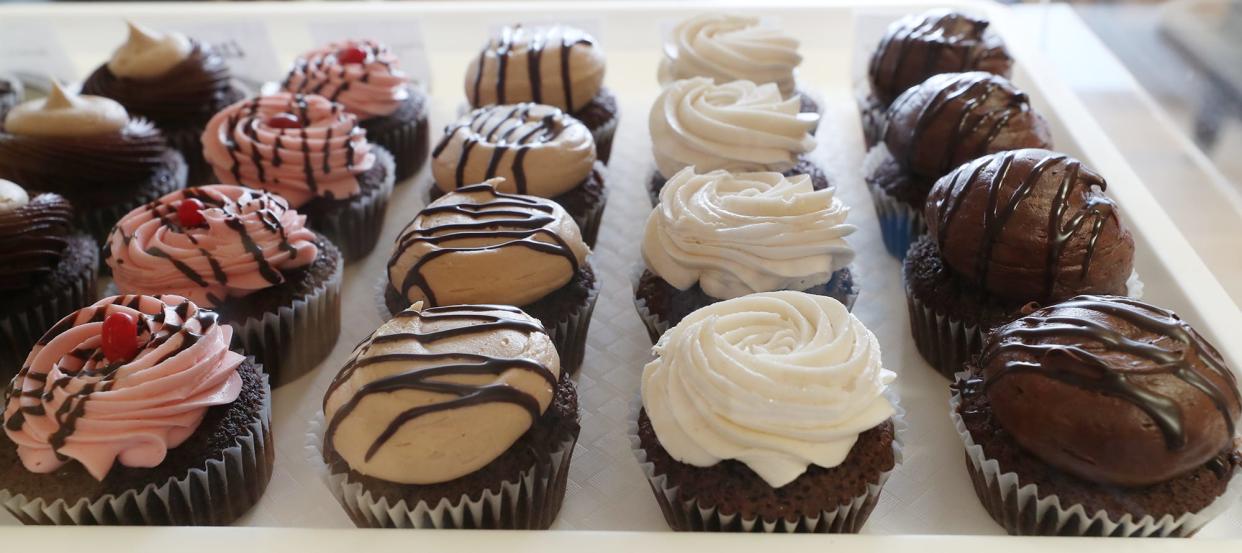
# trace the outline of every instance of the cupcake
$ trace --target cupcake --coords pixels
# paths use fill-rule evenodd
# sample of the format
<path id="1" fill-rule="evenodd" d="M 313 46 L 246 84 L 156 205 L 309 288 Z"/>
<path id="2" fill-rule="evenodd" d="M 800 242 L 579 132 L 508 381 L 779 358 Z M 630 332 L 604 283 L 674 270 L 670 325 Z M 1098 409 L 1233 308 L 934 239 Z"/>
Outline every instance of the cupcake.
<path id="1" fill-rule="evenodd" d="M 161 132 L 145 118 L 131 118 L 121 105 L 107 98 L 69 93 L 57 83 L 53 83 L 50 96 L 22 103 L 8 112 L 0 136 L 0 178 L 18 182 L 28 189 L 59 194 L 77 206 L 76 224 L 100 243 L 118 219 L 128 211 L 184 186 L 188 167 L 180 153 L 168 147 Z"/>
<path id="2" fill-rule="evenodd" d="M 291 206 L 307 216 L 310 226 L 324 235 L 339 248 L 347 262 L 361 259 L 373 250 L 381 230 L 395 175 L 393 157 L 385 150 L 367 141 L 365 131 L 343 105 L 321 96 L 278 93 L 235 103 L 213 116 L 203 134 L 204 154 L 220 182 L 271 191 L 283 196 Z"/>
<path id="3" fill-rule="evenodd" d="M 944 8 L 904 17 L 892 23 L 871 55 L 867 74 L 869 89 L 859 100 L 866 144 L 869 149 L 881 140 L 886 109 L 901 93 L 935 75 L 943 73 L 982 71 L 1009 78 L 1013 62 L 1000 36 L 991 29 L 987 20 Z"/>
<path id="4" fill-rule="evenodd" d="M 194 186 L 211 182 L 213 173 L 203 157 L 201 137 L 205 125 L 214 114 L 225 107 L 244 98 L 247 94 L 235 84 L 225 60 L 209 45 L 174 32 L 160 33 L 129 22 L 129 35 L 127 41 L 115 51 L 109 61 L 97 68 L 82 84 L 83 93 L 110 98 L 117 101 L 131 113 L 147 118 L 159 128 L 170 145 L 182 154 L 189 167 L 188 185 Z"/>
<path id="5" fill-rule="evenodd" d="M 517 306 L 542 322 L 560 354 L 560 365 L 568 375 L 576 372 L 582 363 L 589 324 L 601 285 L 588 259 L 590 250 L 581 237 L 578 227 L 559 204 L 543 198 L 500 192 L 506 185 L 498 178 L 482 183 L 457 189 L 429 204 L 401 231 L 388 263 L 384 300 L 390 313 L 397 313 L 419 301 L 430 307 L 461 304 L 493 304 Z"/>
<path id="6" fill-rule="evenodd" d="M 899 96 L 887 111 L 888 122 L 881 144 L 869 151 L 864 162 L 864 177 L 875 204 L 884 242 L 890 254 L 901 260 L 912 242 L 926 230 L 926 224 L 921 215 L 928 192 L 938 179 L 962 164 L 989 153 L 1022 148 L 1051 148 L 1052 142 L 1047 123 L 1031 106 L 1028 97 L 1005 79 L 985 72 L 938 74 Z"/>
<path id="7" fill-rule="evenodd" d="M 776 84 L 785 98 L 799 97 L 802 112 L 818 112 L 819 108 L 815 101 L 803 92 L 798 91 L 794 72 L 803 59 L 798 52 L 799 41 L 776 26 L 763 21 L 758 17 L 719 13 L 705 13 L 678 22 L 665 41 L 658 76 L 661 85 L 668 85 L 674 81 L 696 77 L 706 77 L 720 84 L 741 80 L 762 84 L 771 83 Z"/>
<path id="8" fill-rule="evenodd" d="M 176 294 L 215 311 L 232 328 L 235 341 L 269 373 L 274 387 L 291 381 L 313 369 L 329 354 L 339 334 L 342 255 L 330 241 L 303 226 L 307 217 L 292 209 L 284 199 L 272 193 L 231 185 L 207 185 L 173 193 L 126 214 L 108 237 L 104 253 L 118 291 L 127 294 Z"/>
<path id="9" fill-rule="evenodd" d="M 270 429 L 270 391 L 261 367 L 250 358 L 229 349 L 232 328 L 218 323 L 216 314 L 180 296 L 112 296 L 68 315 L 47 332 L 32 349 L 23 367 L 7 389 L 0 440 L 0 503 L 26 525 L 228 525 L 257 503 L 270 478 L 273 464 Z"/>
<path id="10" fill-rule="evenodd" d="M 407 76 L 400 68 L 398 58 L 387 46 L 371 40 L 351 40 L 331 44 L 305 53 L 296 60 L 282 83 L 283 90 L 298 94 L 319 94 L 343 105 L 347 111 L 357 117 L 358 125 L 365 130 L 368 141 L 386 149 L 395 158 L 395 181 L 400 183 L 415 175 L 426 161 L 429 141 L 427 120 L 429 109 L 427 96 L 411 85 Z"/>
<path id="11" fill-rule="evenodd" d="M 358 527 L 513 529 L 547 529 L 552 525 L 563 501 L 572 452 L 580 430 L 577 395 L 572 381 L 564 376 L 553 344 L 540 322 L 514 307 L 490 305 L 460 305 L 430 308 L 414 305 L 385 323 L 355 349 L 349 360 L 330 385 L 322 402 L 326 426 L 316 440 L 320 444 L 330 489 Z"/>
<path id="12" fill-rule="evenodd" d="M 901 416 L 889 387 L 897 375 L 883 368 L 876 338 L 835 299 L 791 291 L 753 294 L 713 304 L 695 312 L 664 334 L 653 350 L 657 358 L 645 366 L 642 376 L 641 404 L 631 438 L 635 452 L 670 528 L 681 531 L 854 533 L 861 529 L 878 500 L 883 484 L 901 459 L 897 430 Z"/>
<path id="13" fill-rule="evenodd" d="M 551 199 L 563 207 L 575 221 L 588 245 L 594 247 L 606 202 L 606 193 L 600 165 L 596 162 L 596 149 L 591 133 L 582 123 L 553 106 L 524 103 L 513 105 L 497 105 L 480 108 L 464 116 L 446 129 L 445 134 L 433 151 L 432 169 L 435 180 L 429 196 L 432 201 L 451 190 L 497 177 L 505 178 L 501 192 L 533 195 Z"/>
<path id="14" fill-rule="evenodd" d="M 470 106 L 474 108 L 496 104 L 512 104 L 530 102 L 557 107 L 583 123 L 592 132 L 599 160 L 606 164 L 609 159 L 619 116 L 618 103 L 612 92 L 603 86 L 606 57 L 591 35 L 576 28 L 559 25 L 537 28 L 517 26 L 503 28 L 499 37 L 491 37 L 467 69 L 465 77 L 465 93 Z"/>
<path id="15" fill-rule="evenodd" d="M 38 339 L 61 318 L 96 299 L 96 284 L 98 261 L 98 246 L 92 238 L 75 228 L 73 207 L 61 196 L 51 193 L 29 193 L 12 182 L 0 179 L 0 384 L 11 380 Z"/>
<path id="16" fill-rule="evenodd" d="M 1236 430 L 1242 408 L 1236 375 L 1213 346 L 1174 313 L 1127 297 L 1083 295 L 1031 313 L 990 333 L 981 354 L 960 372 L 952 388 L 951 415 L 965 445 L 968 470 L 982 505 L 1010 534 L 1136 537 L 1183 537 L 1193 535 L 1210 520 L 1236 502 L 1242 487 L 1237 484 L 1242 457 Z"/>
<path id="17" fill-rule="evenodd" d="M 820 116 L 813 113 L 800 113 L 798 98 L 784 99 L 775 83 L 758 85 L 748 81 L 735 81 L 718 85 L 707 78 L 699 77 L 674 82 L 665 87 L 651 109 L 649 120 L 653 154 L 658 168 L 649 182 L 649 194 L 653 205 L 659 202 L 660 190 L 669 178 L 690 165 L 703 172 L 721 169 L 732 171 L 775 171 L 790 176 L 800 174 L 809 175 L 816 190 L 827 188 L 828 182 L 823 170 L 805 156 L 817 146 L 813 136 Z"/>
<path id="18" fill-rule="evenodd" d="M 21 101 L 23 94 L 23 87 L 21 81 L 13 77 L 0 74 L 0 123 L 2 123 L 7 112 Z"/>
<path id="19" fill-rule="evenodd" d="M 928 222 L 928 233 L 913 244 L 904 262 L 904 277 L 913 337 L 918 350 L 930 365 L 948 378 L 961 369 L 962 363 L 978 352 L 984 335 L 991 329 L 1016 319 L 1027 304 L 1048 305 L 1083 293 L 1126 295 L 1130 288 L 1135 247 L 1132 236 L 1120 219 L 1118 207 L 1104 194 L 1105 180 L 1075 158 L 1045 150 L 1023 149 L 984 156 L 962 166 L 939 180 L 928 196 L 924 213 Z"/>
<path id="20" fill-rule="evenodd" d="M 648 217 L 641 249 L 645 266 L 635 287 L 636 306 L 653 342 L 689 314 L 712 303 L 760 292 L 796 290 L 835 298 L 850 309 L 859 291 L 849 266 L 855 253 L 845 238 L 857 229 L 845 222 L 849 211 L 831 188 L 815 191 L 807 175 L 786 177 L 778 173 L 732 173 L 722 170 L 697 175 L 691 166 L 675 174 L 661 192 L 661 200 Z"/>

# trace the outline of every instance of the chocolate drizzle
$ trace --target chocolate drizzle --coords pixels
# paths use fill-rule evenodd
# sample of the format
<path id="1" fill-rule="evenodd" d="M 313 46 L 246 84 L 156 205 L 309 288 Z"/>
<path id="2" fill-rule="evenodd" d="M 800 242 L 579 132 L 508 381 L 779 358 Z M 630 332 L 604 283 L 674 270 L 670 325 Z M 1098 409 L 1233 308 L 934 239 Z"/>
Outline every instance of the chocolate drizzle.
<path id="1" fill-rule="evenodd" d="M 460 188 L 468 184 L 465 179 L 465 170 L 471 159 L 471 153 L 476 145 L 482 144 L 493 148 L 484 179 L 496 177 L 506 155 L 513 152 L 509 162 L 509 168 L 514 178 L 515 191 L 520 194 L 528 193 L 524 160 L 531 147 L 556 141 L 568 126 L 576 123 L 557 108 L 530 103 L 522 103 L 513 105 L 499 105 L 480 108 L 461 120 L 447 127 L 444 136 L 433 150 L 432 157 L 437 159 L 453 141 L 461 141 L 461 147 L 456 164 L 454 188 Z"/>
<path id="2" fill-rule="evenodd" d="M 0 212 L 0 291 L 18 291 L 34 287 L 51 274 L 59 264 L 72 232 L 73 208 L 67 200 L 57 194 L 39 194 L 33 196 L 26 205 L 7 211 Z"/>
<path id="3" fill-rule="evenodd" d="M 490 40 L 480 52 L 470 101 L 474 107 L 482 106 L 481 95 L 484 68 L 491 52 L 495 57 L 497 70 L 495 86 L 497 104 L 507 104 L 507 85 L 510 61 L 516 49 L 519 53 L 524 42 L 527 66 L 527 76 L 530 83 L 530 98 L 536 103 L 543 103 L 546 93 L 544 89 L 546 85 L 541 72 L 541 63 L 549 42 L 555 43 L 554 37 L 559 34 L 559 60 L 561 92 L 565 100 L 565 110 L 572 112 L 581 107 L 574 104 L 570 57 L 572 49 L 577 45 L 595 46 L 595 39 L 581 30 L 559 26 L 548 29 L 537 29 L 528 33 L 521 25 L 504 27 L 498 40 Z"/>
<path id="4" fill-rule="evenodd" d="M 873 94 L 886 106 L 905 90 L 936 74 L 981 70 L 1004 76 L 1008 75 L 1013 61 L 999 39 L 987 32 L 990 22 L 947 10 L 932 10 L 918 16 L 909 16 L 890 26 L 871 57 L 868 70 Z"/>

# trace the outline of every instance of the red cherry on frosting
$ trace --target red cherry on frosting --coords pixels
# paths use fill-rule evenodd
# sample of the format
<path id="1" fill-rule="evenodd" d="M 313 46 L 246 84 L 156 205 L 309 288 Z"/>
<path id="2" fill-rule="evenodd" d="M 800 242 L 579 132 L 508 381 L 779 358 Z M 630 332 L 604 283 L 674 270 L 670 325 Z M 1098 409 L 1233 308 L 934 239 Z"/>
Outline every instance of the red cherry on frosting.
<path id="1" fill-rule="evenodd" d="M 290 113 L 284 112 L 269 117 L 266 123 L 270 127 L 280 129 L 297 129 L 302 128 L 302 123 L 298 117 Z"/>
<path id="2" fill-rule="evenodd" d="M 132 315 L 122 312 L 114 312 L 107 315 L 103 322 L 101 330 L 101 349 L 108 360 L 115 363 L 125 362 L 133 358 L 138 350 L 137 321 Z"/>
<path id="3" fill-rule="evenodd" d="M 368 55 L 365 51 L 357 47 L 350 46 L 336 51 L 336 59 L 342 64 L 362 64 L 366 62 Z"/>
<path id="4" fill-rule="evenodd" d="M 184 228 L 196 227 L 205 224 L 206 220 L 202 213 L 205 207 L 201 201 L 192 198 L 183 200 L 178 206 L 177 213 L 180 225 Z"/>

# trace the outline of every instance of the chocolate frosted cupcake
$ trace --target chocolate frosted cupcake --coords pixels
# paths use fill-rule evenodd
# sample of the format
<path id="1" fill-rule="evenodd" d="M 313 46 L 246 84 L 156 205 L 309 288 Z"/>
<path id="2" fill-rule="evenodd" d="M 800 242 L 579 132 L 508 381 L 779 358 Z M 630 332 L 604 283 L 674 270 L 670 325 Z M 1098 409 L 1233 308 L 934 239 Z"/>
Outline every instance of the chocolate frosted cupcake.
<path id="1" fill-rule="evenodd" d="M 1027 304 L 1048 305 L 1082 293 L 1127 295 L 1133 271 L 1134 241 L 1119 215 L 1117 206 L 1104 194 L 1105 180 L 1074 158 L 1045 150 L 1024 149 L 985 156 L 958 168 L 938 181 L 925 205 L 929 233 L 914 243 L 904 262 L 905 285 L 914 339 L 920 353 L 937 371 L 950 378 L 979 349 L 983 336 L 992 328 L 1015 320 Z"/>
<path id="2" fill-rule="evenodd" d="M 907 91 L 895 100 L 887 112 L 888 122 L 881 144 L 871 150 L 864 161 L 864 176 L 875 204 L 885 245 L 892 255 L 903 259 L 910 244 L 925 231 L 926 225 L 921 215 L 928 192 L 938 179 L 960 165 L 989 153 L 1022 148 L 1049 148 L 1052 144 L 1047 123 L 1031 106 L 1028 97 L 1005 79 L 985 72 L 940 74 Z"/>
<path id="3" fill-rule="evenodd" d="M 587 244 L 594 247 L 607 199 L 601 168 L 596 162 L 596 149 L 590 131 L 580 122 L 552 106 L 524 103 L 513 105 L 499 105 L 480 108 L 468 114 L 446 129 L 444 136 L 434 150 L 432 166 L 435 182 L 430 191 L 430 199 L 434 200 L 448 191 L 496 177 L 505 178 L 499 190 L 548 198 L 562 206 L 576 222 Z"/>
<path id="4" fill-rule="evenodd" d="M 719 84 L 740 80 L 750 81 L 758 84 L 775 83 L 785 98 L 799 97 L 803 112 L 819 112 L 818 104 L 804 93 L 797 90 L 795 72 L 804 58 L 798 53 L 799 41 L 779 28 L 756 17 L 721 13 L 705 13 L 681 21 L 673 28 L 664 45 L 664 55 L 657 75 L 662 86 L 677 80 L 706 76 Z"/>
<path id="5" fill-rule="evenodd" d="M 0 179 L 0 383 L 8 383 L 17 372 L 30 349 L 43 334 L 63 317 L 96 299 L 96 282 L 98 262 L 98 246 L 94 240 L 73 226 L 74 211 L 69 202 L 57 194 L 37 193 L 32 196 L 14 183 Z"/>
<path id="6" fill-rule="evenodd" d="M 0 178 L 22 183 L 28 189 L 59 194 L 81 208 L 76 211 L 76 224 L 98 241 L 102 241 L 115 222 L 128 211 L 185 186 L 187 166 L 181 154 L 167 146 L 162 134 L 147 119 L 131 118 L 121 105 L 112 100 L 95 96 L 81 96 L 67 92 L 54 82 L 49 97 L 25 102 L 9 111 L 0 132 Z"/>
<path id="7" fill-rule="evenodd" d="M 868 93 L 859 99 L 866 147 L 871 148 L 882 139 L 885 110 L 903 92 L 937 74 L 979 71 L 1010 77 L 1013 61 L 1000 36 L 991 29 L 987 20 L 946 9 L 934 9 L 920 14 L 907 16 L 892 23 L 872 54 L 868 67 Z"/>
<path id="8" fill-rule="evenodd" d="M 603 86 L 605 67 L 605 55 L 590 34 L 575 28 L 559 25 L 537 28 L 517 26 L 503 28 L 499 37 L 491 37 L 467 69 L 465 77 L 465 94 L 472 109 L 488 105 L 530 102 L 557 107 L 585 124 L 593 135 L 599 161 L 606 164 L 609 159 L 619 116 L 618 103 L 612 92 Z"/>
<path id="9" fill-rule="evenodd" d="M 591 317 L 601 285 L 588 259 L 590 250 L 581 237 L 577 226 L 561 206 L 544 198 L 499 192 L 505 185 L 499 178 L 481 184 L 460 188 L 439 198 L 420 212 L 401 232 L 387 266 L 385 301 L 390 313 L 397 313 L 419 301 L 430 307 L 460 304 L 494 304 L 518 306 L 541 322 L 559 351 L 562 366 L 568 375 L 577 371 L 582 362 Z"/>
<path id="10" fill-rule="evenodd" d="M 342 105 L 321 96 L 279 93 L 243 101 L 227 107 L 212 118 L 203 136 L 204 154 L 221 182 L 271 191 L 280 195 L 309 219 L 310 226 L 323 234 L 340 249 L 346 261 L 357 261 L 373 250 L 381 230 L 395 175 L 393 158 L 387 151 L 369 142 L 354 116 Z"/>
<path id="11" fill-rule="evenodd" d="M 369 141 L 386 149 L 395 158 L 395 182 L 400 183 L 415 175 L 426 161 L 429 141 L 427 120 L 429 108 L 427 96 L 409 84 L 409 79 L 400 68 L 398 58 L 387 46 L 371 40 L 350 41 L 329 44 L 306 53 L 296 59 L 281 87 L 290 93 L 322 95 L 345 106 L 346 110 L 358 118 L 358 123 L 366 132 Z"/>
<path id="12" fill-rule="evenodd" d="M 339 334 L 342 256 L 332 243 L 304 226 L 305 216 L 290 208 L 284 199 L 272 193 L 231 185 L 209 185 L 176 192 L 126 214 L 110 235 L 104 253 L 119 292 L 142 294 L 177 294 L 216 311 L 223 322 L 233 327 L 234 341 L 263 366 L 275 387 L 291 381 L 316 367 L 330 352 Z"/>
<path id="13" fill-rule="evenodd" d="M 228 525 L 257 503 L 270 479 L 274 453 L 270 433 L 270 391 L 261 367 L 245 356 L 229 349 L 232 328 L 218 323 L 216 314 L 178 296 L 111 296 L 62 319 L 35 345 L 18 375 L 7 388 L 0 445 L 0 503 L 26 525 Z"/>
<path id="14" fill-rule="evenodd" d="M 805 156 L 816 147 L 814 135 L 820 117 L 813 113 L 800 113 L 798 98 L 784 99 L 775 83 L 758 85 L 748 81 L 735 81 L 719 85 L 707 78 L 699 77 L 674 82 L 665 87 L 650 110 L 649 125 L 657 169 L 650 179 L 649 194 L 653 205 L 659 202 L 660 191 L 669 177 L 689 166 L 703 172 L 721 169 L 732 171 L 776 171 L 789 176 L 801 174 L 809 175 L 816 190 L 827 188 L 828 182 L 823 170 Z"/>
<path id="15" fill-rule="evenodd" d="M 901 461 L 900 443 L 896 435 L 901 415 L 889 388 L 896 375 L 882 367 L 879 345 L 874 336 L 835 299 L 798 292 L 785 291 L 754 294 L 710 305 L 690 315 L 662 336 L 653 350 L 657 358 L 643 368 L 640 409 L 630 440 L 670 528 L 681 531 L 854 533 L 862 528 L 878 499 L 886 479 Z"/>
<path id="16" fill-rule="evenodd" d="M 690 166 L 675 174 L 661 192 L 661 200 L 648 217 L 641 251 L 646 265 L 635 286 L 635 304 L 653 342 L 692 312 L 715 302 L 759 292 L 795 290 L 832 297 L 851 308 L 859 290 L 849 266 L 855 253 L 845 238 L 857 229 L 845 222 L 849 210 L 830 189 L 814 190 L 808 176 L 800 175 L 788 178 L 778 173 L 731 173 L 721 170 L 699 175 Z"/>
<path id="17" fill-rule="evenodd" d="M 557 515 L 564 496 L 572 452 L 580 430 L 577 397 L 572 380 L 563 377 L 556 350 L 540 323 L 517 308 L 491 305 L 459 305 L 424 309 L 417 305 L 399 313 L 360 344 L 326 392 L 323 405 L 326 428 L 316 438 L 329 473 L 328 485 L 358 527 L 513 529 L 548 529 Z"/>
<path id="18" fill-rule="evenodd" d="M 160 33 L 129 22 L 128 40 L 114 52 L 110 60 L 96 69 L 82 84 L 83 93 L 115 99 L 132 114 L 147 118 L 161 130 L 170 145 L 182 154 L 189 166 L 188 185 L 195 186 L 212 181 L 212 172 L 202 154 L 201 135 L 207 121 L 219 110 L 246 97 L 245 92 L 234 84 L 227 63 L 208 45 L 174 32 Z"/>
<path id="19" fill-rule="evenodd" d="M 2 122 L 7 112 L 21 101 L 23 93 L 23 88 L 20 80 L 0 73 L 0 122 Z"/>
<path id="20" fill-rule="evenodd" d="M 991 332 L 981 354 L 957 376 L 951 401 L 951 415 L 966 447 L 967 466 L 979 498 L 992 517 L 1011 534 L 1137 537 L 1190 537 L 1215 516 L 1235 503 L 1242 488 L 1236 482 L 1242 459 L 1236 430 L 1242 408 L 1236 375 L 1219 354 L 1201 335 L 1170 311 L 1127 298 L 1111 296 L 1079 296 L 1057 305 L 1041 309 Z"/>

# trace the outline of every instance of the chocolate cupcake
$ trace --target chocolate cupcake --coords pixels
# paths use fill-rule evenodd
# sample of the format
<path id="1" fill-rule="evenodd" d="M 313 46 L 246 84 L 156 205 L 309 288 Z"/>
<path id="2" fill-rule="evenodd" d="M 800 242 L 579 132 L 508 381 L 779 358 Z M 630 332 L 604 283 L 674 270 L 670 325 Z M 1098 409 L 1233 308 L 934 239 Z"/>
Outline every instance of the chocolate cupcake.
<path id="1" fill-rule="evenodd" d="M 131 117 L 121 105 L 108 98 L 71 94 L 54 81 L 50 96 L 23 103 L 9 111 L 0 132 L 0 178 L 18 182 L 28 189 L 59 194 L 81 208 L 76 211 L 76 224 L 100 243 L 118 219 L 130 210 L 185 186 L 187 166 L 180 153 L 168 147 L 161 132 L 148 120 Z"/>
<path id="2" fill-rule="evenodd" d="M 794 290 L 832 297 L 850 309 L 859 291 L 850 268 L 855 253 L 845 238 L 857 229 L 845 222 L 849 210 L 831 189 L 815 190 L 806 174 L 788 178 L 778 173 L 731 173 L 721 170 L 699 175 L 690 167 L 677 172 L 661 192 L 661 200 L 648 217 L 641 249 L 645 266 L 635 286 L 635 304 L 654 344 L 665 331 L 693 312 L 712 303 L 759 292 Z"/>
<path id="3" fill-rule="evenodd" d="M 869 89 L 859 100 L 866 144 L 869 149 L 882 139 L 885 109 L 903 92 L 937 74 L 976 71 L 982 71 L 1009 78 L 1013 62 L 1000 36 L 989 27 L 989 21 L 955 11 L 942 8 L 904 17 L 889 25 L 885 34 L 871 55 L 867 73 Z"/>
<path id="4" fill-rule="evenodd" d="M 14 77 L 0 74 L 0 123 L 2 123 L 7 112 L 21 101 L 23 93 L 23 89 L 21 81 Z"/>
<path id="5" fill-rule="evenodd" d="M 290 93 L 322 95 L 345 106 L 347 111 L 356 116 L 369 141 L 386 149 L 395 158 L 395 180 L 398 184 L 414 176 L 426 161 L 429 142 L 428 115 L 429 109 L 427 96 L 412 85 L 405 73 L 400 69 L 398 57 L 387 46 L 372 40 L 351 40 L 331 44 L 305 53 L 296 60 L 282 83 L 282 88 Z"/>
<path id="6" fill-rule="evenodd" d="M 641 404 L 631 436 L 632 445 L 670 528 L 681 531 L 854 533 L 861 529 L 878 500 L 883 484 L 902 459 L 897 434 L 901 415 L 889 387 L 897 375 L 882 366 L 878 343 L 873 335 L 834 298 L 784 291 L 754 294 L 716 303 L 693 313 L 662 336 L 654 349 L 656 359 L 645 366 L 642 377 Z"/>
<path id="7" fill-rule="evenodd" d="M 1188 537 L 1235 502 L 1242 489 L 1236 482 L 1242 459 L 1236 430 L 1242 408 L 1236 375 L 1216 350 L 1189 325 L 1172 312 L 1128 298 L 1084 295 L 1035 311 L 990 333 L 981 354 L 958 375 L 953 387 L 951 414 L 966 447 L 967 467 L 980 500 L 993 518 L 1011 534 L 1140 537 Z"/>
<path id="8" fill-rule="evenodd" d="M 63 317 L 96 299 L 96 284 L 98 261 L 98 246 L 94 240 L 73 226 L 74 211 L 69 202 L 57 194 L 37 193 L 32 196 L 12 182 L 0 180 L 0 383 L 8 383 L 18 371 L 31 348 L 44 333 Z"/>
<path id="9" fill-rule="evenodd" d="M 273 462 L 270 431 L 270 390 L 260 365 L 229 347 L 232 329 L 217 322 L 217 314 L 178 296 L 112 296 L 68 315 L 42 337 L 7 390 L 0 447 L 0 503 L 23 523 L 45 525 L 226 525 L 232 523 L 258 501 L 270 479 Z"/>
<path id="10" fill-rule="evenodd" d="M 864 176 L 876 207 L 884 241 L 889 253 L 901 260 L 912 242 L 925 232 L 926 224 L 921 215 L 928 192 L 938 179 L 962 164 L 989 153 L 1022 148 L 1050 148 L 1052 144 L 1047 123 L 1031 106 L 1028 97 L 1004 78 L 983 72 L 938 74 L 899 96 L 887 111 L 888 123 L 880 144 L 871 150 L 864 161 Z"/>
<path id="11" fill-rule="evenodd" d="M 612 92 L 603 86 L 605 67 L 604 53 L 590 34 L 572 27 L 557 25 L 549 27 L 527 28 L 518 25 L 503 28 L 499 37 L 491 37 L 468 67 L 465 76 L 465 93 L 471 107 L 529 102 L 557 107 L 583 123 L 592 132 L 599 160 L 606 164 L 609 160 L 619 115 L 618 103 Z"/>
<path id="12" fill-rule="evenodd" d="M 221 182 L 271 191 L 283 196 L 291 206 L 307 216 L 310 226 L 325 236 L 340 249 L 346 261 L 355 261 L 370 253 L 378 240 L 395 177 L 394 161 L 390 153 L 367 140 L 365 131 L 343 105 L 319 96 L 278 93 L 236 103 L 219 112 L 211 119 L 203 136 L 204 154 Z"/>
<path id="13" fill-rule="evenodd" d="M 505 178 L 499 191 L 533 195 L 551 199 L 563 207 L 575 221 L 588 245 L 593 247 L 597 238 L 607 197 L 601 167 L 596 160 L 595 145 L 590 131 L 580 122 L 552 106 L 524 103 L 513 105 L 497 105 L 477 109 L 446 128 L 445 135 L 434 149 L 432 170 L 435 179 L 429 197 L 432 201 L 451 190 L 497 177 Z"/>
<path id="14" fill-rule="evenodd" d="M 601 285 L 588 259 L 591 250 L 582 240 L 577 226 L 561 206 L 544 198 L 499 192 L 505 185 L 497 178 L 481 184 L 460 188 L 437 199 L 421 211 L 400 233 L 387 266 L 385 303 L 390 313 L 397 313 L 420 300 L 430 307 L 460 304 L 494 304 L 518 306 L 541 322 L 557 347 L 565 373 L 576 373 L 583 360 L 589 323 Z"/>
<path id="15" fill-rule="evenodd" d="M 170 145 L 182 154 L 189 166 L 187 184 L 192 187 L 213 181 L 211 168 L 203 158 L 201 136 L 205 125 L 217 111 L 244 98 L 247 94 L 235 84 L 225 60 L 209 45 L 174 32 L 160 33 L 128 21 L 129 33 L 127 41 L 115 51 L 109 61 L 97 68 L 82 84 L 82 93 L 110 98 L 117 101 L 132 114 L 147 118 L 159 128 Z"/>
<path id="16" fill-rule="evenodd" d="M 702 172 L 722 169 L 733 171 L 775 171 L 789 176 L 803 174 L 810 176 L 815 189 L 826 189 L 829 183 L 822 169 L 805 156 L 817 146 L 813 136 L 819 121 L 818 113 L 800 113 L 798 98 L 784 99 L 775 83 L 758 85 L 748 81 L 735 81 L 718 85 L 703 76 L 674 82 L 664 88 L 650 111 L 649 126 L 657 169 L 650 179 L 649 194 L 653 206 L 659 202 L 660 192 L 667 179 L 688 166 Z"/>
<path id="17" fill-rule="evenodd" d="M 785 98 L 799 97 L 803 112 L 819 112 L 818 104 L 804 92 L 798 91 L 795 76 L 796 67 L 804 60 L 798 52 L 799 41 L 776 26 L 762 20 L 758 17 L 719 13 L 705 13 L 681 21 L 673 29 L 665 41 L 658 77 L 662 86 L 677 80 L 699 77 L 709 78 L 718 84 L 741 80 L 750 81 L 758 84 L 773 83 L 779 87 Z"/>
<path id="18" fill-rule="evenodd" d="M 315 368 L 331 351 L 339 334 L 340 318 L 339 292 L 343 262 L 341 254 L 332 243 L 304 226 L 306 217 L 293 210 L 283 198 L 272 193 L 231 185 L 207 185 L 173 193 L 127 214 L 109 236 L 104 254 L 118 291 L 128 294 L 174 294 L 190 298 L 195 304 L 216 310 L 222 322 L 232 326 L 234 342 L 262 365 L 276 387 L 287 383 Z"/>
<path id="19" fill-rule="evenodd" d="M 1029 304 L 1048 305 L 1083 293 L 1127 295 L 1133 274 L 1134 240 L 1119 215 L 1117 206 L 1104 194 L 1105 180 L 1074 158 L 1045 150 L 1023 149 L 984 156 L 964 165 L 939 180 L 927 199 L 925 210 L 929 233 L 914 243 L 904 262 L 904 276 L 913 336 L 919 352 L 937 371 L 950 378 L 979 348 L 985 333 L 1020 316 L 1019 310 Z"/>
<path id="20" fill-rule="evenodd" d="M 399 313 L 362 342 L 326 391 L 323 406 L 326 428 L 313 439 L 320 446 L 330 489 L 358 527 L 513 529 L 547 529 L 552 525 L 563 500 L 572 452 L 580 430 L 577 397 L 573 382 L 563 374 L 555 347 L 539 322 L 515 307 L 489 305 L 459 305 L 425 309 L 418 305 Z"/>

